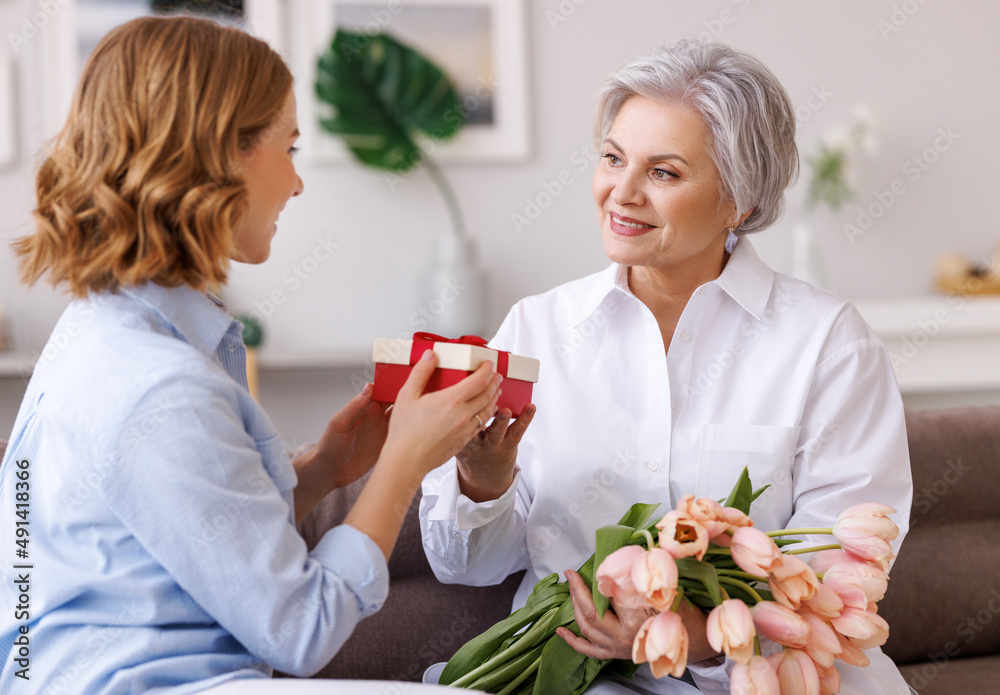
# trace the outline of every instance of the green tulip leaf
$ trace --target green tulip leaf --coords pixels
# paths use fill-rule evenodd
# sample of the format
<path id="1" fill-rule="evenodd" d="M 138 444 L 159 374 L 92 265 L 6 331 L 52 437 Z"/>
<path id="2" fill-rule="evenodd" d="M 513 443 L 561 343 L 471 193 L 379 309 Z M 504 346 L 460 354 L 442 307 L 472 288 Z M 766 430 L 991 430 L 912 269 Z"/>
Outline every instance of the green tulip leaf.
<path id="1" fill-rule="evenodd" d="M 508 683 L 514 680 L 532 665 L 535 661 L 539 659 L 546 644 L 540 644 L 495 668 L 469 685 L 469 689 L 481 690 L 488 692 L 497 692 L 504 688 Z"/>
<path id="2" fill-rule="evenodd" d="M 716 606 L 722 602 L 722 596 L 717 571 L 711 563 L 688 557 L 676 560 L 679 578 L 696 580 L 701 583 L 705 591 Z"/>
<path id="3" fill-rule="evenodd" d="M 549 640 L 542 652 L 542 656 L 536 677 L 533 691 L 534 695 L 569 695 L 579 691 L 580 686 L 590 685 L 586 681 L 588 657 L 576 651 L 562 638 Z M 575 632 L 579 633 L 578 627 Z"/>
<path id="4" fill-rule="evenodd" d="M 690 601 L 696 606 L 706 612 L 710 612 L 717 604 L 713 600 L 713 599 L 705 594 L 697 593 L 692 593 L 688 594 L 687 591 L 685 594 Z"/>
<path id="5" fill-rule="evenodd" d="M 749 515 L 750 506 L 754 498 L 754 493 L 749 475 L 748 468 L 744 467 L 729 496 L 723 503 L 723 506 L 735 508 Z"/>
<path id="6" fill-rule="evenodd" d="M 549 579 L 558 575 L 552 574 L 539 582 L 532 593 L 533 601 L 529 598 L 530 602 L 476 637 L 465 643 L 449 660 L 439 679 L 441 684 L 451 684 L 483 665 L 505 650 L 522 636 L 518 632 L 531 623 L 533 630 L 548 612 L 569 602 L 568 586 L 564 583 L 553 585 Z"/>
<path id="7" fill-rule="evenodd" d="M 401 43 L 386 34 L 369 35 L 338 29 L 328 49 L 319 59 L 315 93 L 320 100 L 332 107 L 332 114 L 319 120 L 323 129 L 340 137 L 359 160 L 371 166 L 397 172 L 408 171 L 422 160 L 423 154 L 415 139 L 418 133 L 436 139 L 447 139 L 454 135 L 464 122 L 461 102 L 453 85 L 442 69 L 412 48 Z"/>
<path id="8" fill-rule="evenodd" d="M 654 513 L 660 504 L 651 504 L 637 503 L 632 505 L 618 523 L 619 525 L 628 526 L 634 529 L 644 528 L 650 525 Z"/>

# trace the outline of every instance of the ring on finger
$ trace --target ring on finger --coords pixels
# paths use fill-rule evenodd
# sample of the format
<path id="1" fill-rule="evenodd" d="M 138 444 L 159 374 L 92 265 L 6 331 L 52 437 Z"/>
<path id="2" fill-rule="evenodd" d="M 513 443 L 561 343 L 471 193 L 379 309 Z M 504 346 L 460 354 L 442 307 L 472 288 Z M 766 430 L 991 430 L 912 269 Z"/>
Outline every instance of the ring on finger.
<path id="1" fill-rule="evenodd" d="M 485 424 L 477 412 L 474 416 L 474 417 L 478 424 L 479 428 L 479 429 L 483 429 L 484 425 Z"/>

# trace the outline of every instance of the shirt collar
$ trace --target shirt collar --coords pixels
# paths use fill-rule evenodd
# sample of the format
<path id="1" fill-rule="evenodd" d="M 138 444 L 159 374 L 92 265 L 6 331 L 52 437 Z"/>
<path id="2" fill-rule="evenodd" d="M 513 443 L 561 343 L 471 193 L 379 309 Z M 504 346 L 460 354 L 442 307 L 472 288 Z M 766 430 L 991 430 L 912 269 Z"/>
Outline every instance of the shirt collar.
<path id="1" fill-rule="evenodd" d="M 727 249 L 732 253 L 720 276 L 708 284 L 716 284 L 727 294 L 756 319 L 760 319 L 765 310 L 773 286 L 774 271 L 760 260 L 748 238 L 731 236 L 727 243 Z M 597 275 L 582 301 L 574 325 L 578 326 L 593 314 L 604 301 L 617 291 L 634 297 L 628 285 L 628 266 L 614 263 Z"/>
<path id="2" fill-rule="evenodd" d="M 764 312 L 771 293 L 775 272 L 760 259 L 747 237 L 740 237 L 732 250 L 730 258 L 721 274 L 714 282 L 756 319 L 760 319 Z"/>
<path id="3" fill-rule="evenodd" d="M 123 288 L 123 293 L 136 299 L 154 310 L 185 340 L 210 358 L 216 351 L 225 334 L 235 326 L 238 331 L 240 323 L 228 315 L 222 305 L 205 294 L 187 286 L 173 287 L 165 287 L 151 282 L 143 285 Z"/>
<path id="4" fill-rule="evenodd" d="M 613 292 L 619 291 L 632 295 L 627 283 L 628 273 L 628 266 L 613 263 L 604 270 L 594 275 L 595 282 L 591 283 L 589 288 L 584 296 L 574 322 L 574 328 L 586 321 Z"/>

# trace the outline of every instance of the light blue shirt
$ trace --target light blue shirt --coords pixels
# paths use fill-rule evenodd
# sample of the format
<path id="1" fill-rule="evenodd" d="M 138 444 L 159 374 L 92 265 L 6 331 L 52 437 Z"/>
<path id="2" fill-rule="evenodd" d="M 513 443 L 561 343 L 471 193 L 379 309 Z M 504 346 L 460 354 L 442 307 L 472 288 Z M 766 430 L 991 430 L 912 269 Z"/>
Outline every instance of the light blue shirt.
<path id="1" fill-rule="evenodd" d="M 349 526 L 333 528 L 310 553 L 295 527 L 292 497 L 297 477 L 272 422 L 247 391 L 241 325 L 203 293 L 151 284 L 73 302 L 59 321 L 37 365 L 20 410 L 0 470 L 3 587 L 0 596 L 0 693 L 192 693 L 232 677 L 268 677 L 274 669 L 297 675 L 313 674 L 330 660 L 362 618 L 379 610 L 388 592 L 388 572 L 382 553 L 371 539 Z M 14 534 L 17 511 L 27 509 L 28 537 L 18 546 Z"/>

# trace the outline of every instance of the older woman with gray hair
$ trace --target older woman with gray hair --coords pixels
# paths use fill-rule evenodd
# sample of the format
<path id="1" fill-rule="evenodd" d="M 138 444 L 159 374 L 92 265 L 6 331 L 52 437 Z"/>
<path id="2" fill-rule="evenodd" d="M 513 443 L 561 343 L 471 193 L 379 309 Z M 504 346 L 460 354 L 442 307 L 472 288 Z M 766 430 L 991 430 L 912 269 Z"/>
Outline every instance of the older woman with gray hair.
<path id="1" fill-rule="evenodd" d="M 491 343 L 496 347 L 541 359 L 542 371 L 533 406 L 513 422 L 505 410 L 453 461 L 432 472 L 424 481 L 421 517 L 426 553 L 440 581 L 478 585 L 498 583 L 515 570 L 528 569 L 514 604 L 520 606 L 537 580 L 553 572 L 567 574 L 581 635 L 562 628 L 558 632 L 579 652 L 599 658 L 630 658 L 632 640 L 646 615 L 617 605 L 599 620 L 584 583 L 574 571 L 594 551 L 594 530 L 617 519 L 635 501 L 674 505 L 684 493 L 721 500 L 746 466 L 755 485 L 771 484 L 750 510 L 757 528 L 830 527 L 842 510 L 859 502 L 876 501 L 895 507 L 900 530 L 894 552 L 905 535 L 912 491 L 902 403 L 885 348 L 851 305 L 833 294 L 772 270 L 758 258 L 747 236 L 771 226 L 782 213 L 784 191 L 798 174 L 794 113 L 784 88 L 760 61 L 723 45 L 684 41 L 630 63 L 607 81 L 598 98 L 594 136 L 601 156 L 592 185 L 605 253 L 612 262 L 605 270 L 517 303 Z M 656 679 L 644 666 L 632 681 L 605 679 L 594 692 L 729 692 L 731 664 L 706 643 L 704 613 L 684 602 L 679 610 L 691 639 L 686 680 Z M 866 669 L 838 663 L 842 693 L 909 693 L 896 667 L 876 648 Z"/>

